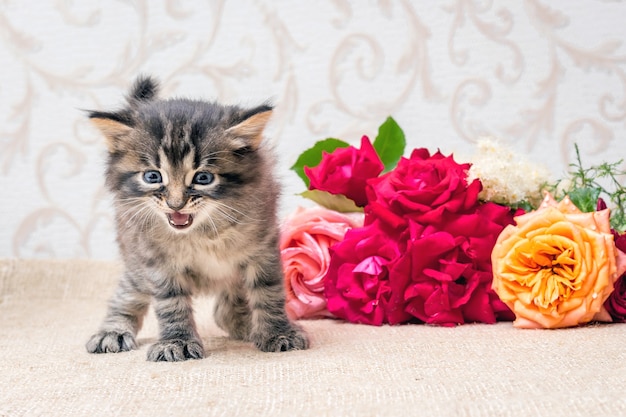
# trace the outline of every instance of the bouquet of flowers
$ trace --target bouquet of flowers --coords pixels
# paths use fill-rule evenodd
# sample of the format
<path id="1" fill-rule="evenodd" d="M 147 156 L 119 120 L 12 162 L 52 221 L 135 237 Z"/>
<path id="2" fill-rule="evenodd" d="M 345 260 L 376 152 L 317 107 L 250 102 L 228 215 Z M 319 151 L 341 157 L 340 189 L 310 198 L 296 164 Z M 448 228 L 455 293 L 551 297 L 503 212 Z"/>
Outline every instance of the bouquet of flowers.
<path id="1" fill-rule="evenodd" d="M 364 135 L 358 149 L 338 139 L 325 139 L 303 153 L 292 168 L 302 178 L 308 189 L 301 195 L 316 202 L 318 207 L 299 210 L 284 222 L 281 249 L 285 270 L 288 312 L 295 318 L 336 317 L 352 322 L 375 325 L 413 322 L 447 326 L 476 322 L 491 323 L 501 320 L 513 320 L 518 327 L 563 327 L 581 324 L 592 320 L 619 321 L 626 319 L 626 254 L 626 235 L 611 229 L 609 209 L 600 206 L 584 214 L 572 201 L 585 201 L 594 198 L 602 205 L 598 184 L 587 176 L 585 186 L 595 191 L 576 192 L 558 202 L 549 194 L 542 200 L 542 192 L 548 182 L 545 170 L 522 160 L 492 141 L 481 141 L 472 162 L 457 163 L 452 156 L 422 148 L 413 150 L 408 157 L 403 157 L 406 144 L 403 131 L 391 117 L 381 125 L 373 143 Z M 553 186 L 552 192 L 563 194 L 583 188 L 575 180 L 569 182 L 571 188 Z M 616 220 L 624 209 L 619 199 Z M 611 174 L 620 175 L 612 164 Z"/>

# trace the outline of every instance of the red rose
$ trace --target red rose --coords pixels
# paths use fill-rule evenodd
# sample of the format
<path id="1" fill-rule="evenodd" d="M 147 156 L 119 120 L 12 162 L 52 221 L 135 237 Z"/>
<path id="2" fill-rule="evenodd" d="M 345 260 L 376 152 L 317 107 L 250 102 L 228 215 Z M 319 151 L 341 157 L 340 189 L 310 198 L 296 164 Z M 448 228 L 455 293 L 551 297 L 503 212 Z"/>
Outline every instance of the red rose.
<path id="1" fill-rule="evenodd" d="M 469 322 L 493 323 L 497 320 L 514 320 L 514 315 L 491 288 L 492 278 L 491 254 L 497 238 L 506 225 L 513 223 L 513 216 L 509 208 L 493 203 L 480 203 L 477 198 L 482 185 L 478 179 L 467 185 L 467 172 L 470 164 L 460 164 L 438 152 L 431 156 L 426 149 L 414 150 L 410 159 L 402 159 L 394 170 L 380 177 L 370 179 L 367 184 L 366 226 L 348 231 L 344 240 L 331 247 L 331 262 L 325 284 L 325 295 L 328 301 L 328 310 L 336 316 L 352 322 L 380 325 L 384 323 L 397 324 L 417 319 L 427 323 L 447 326 Z"/>
<path id="2" fill-rule="evenodd" d="M 401 293 L 394 292 L 394 285 L 398 285 L 389 281 L 389 271 L 402 252 L 398 239 L 392 239 L 380 230 L 376 222 L 365 227 L 353 229 L 347 232 L 343 241 L 336 244 L 331 248 L 331 262 L 325 282 L 325 292 L 328 310 L 336 316 L 354 323 L 380 325 L 386 322 L 397 323 L 410 319 L 409 315 L 403 311 L 403 306 L 398 304 L 401 300 Z"/>
<path id="3" fill-rule="evenodd" d="M 477 203 L 481 185 L 480 181 L 474 180 L 471 184 L 467 185 L 467 174 L 470 164 L 457 164 L 451 156 L 445 157 L 439 151 L 431 156 L 428 150 L 422 148 L 414 150 L 409 159 L 402 158 L 394 170 L 380 177 L 368 181 L 367 194 L 369 201 L 367 210 L 368 214 L 386 221 L 392 225 L 399 226 L 397 222 L 399 218 L 404 217 L 424 224 L 428 223 L 432 224 L 440 222 L 444 213 L 454 213 L 466 210 L 472 207 Z"/>
<path id="4" fill-rule="evenodd" d="M 367 180 L 378 176 L 383 171 L 384 166 L 367 136 L 363 136 L 361 142 L 361 149 L 356 149 L 355 147 L 339 148 L 330 154 L 324 153 L 322 160 L 319 165 L 313 168 L 304 167 L 305 173 L 310 180 L 309 190 L 315 189 L 335 194 L 341 194 L 353 200 L 357 205 L 363 207 L 368 203 L 365 189 Z"/>
<path id="5" fill-rule="evenodd" d="M 446 232 L 432 230 L 424 231 L 427 235 L 409 241 L 406 254 L 400 262 L 410 274 L 410 283 L 405 292 L 407 303 L 407 311 L 414 316 L 429 324 L 450 325 L 461 324 L 465 322 L 462 307 L 469 302 L 471 296 L 481 283 L 481 276 L 472 267 L 471 262 L 465 255 L 460 247 L 464 239 L 460 237 L 455 237 Z M 481 302 L 482 307 L 488 306 L 488 301 L 483 296 Z M 411 222 L 412 228 L 421 228 L 416 224 Z"/>
<path id="6" fill-rule="evenodd" d="M 479 203 L 472 210 L 460 215 L 458 214 L 448 214 L 443 216 L 440 229 L 450 233 L 455 236 L 462 236 L 466 238 L 466 243 L 464 249 L 470 259 L 474 262 L 478 269 L 485 271 L 491 271 L 491 254 L 498 237 L 504 228 L 510 224 L 514 224 L 514 217 L 521 211 L 512 212 L 510 208 L 491 202 Z"/>
<path id="7" fill-rule="evenodd" d="M 430 225 L 426 226 L 410 221 L 409 226 L 411 237 L 407 245 L 406 253 L 398 263 L 407 265 L 402 269 L 410 271 L 410 281 L 404 294 L 407 305 L 406 311 L 426 323 L 449 326 L 469 322 L 493 323 L 497 320 L 513 320 L 514 316 L 508 307 L 500 301 L 491 288 L 492 278 L 491 253 L 497 237 L 505 226 L 514 222 L 509 208 L 491 203 L 477 205 L 472 213 L 457 215 L 447 213 L 442 223 L 444 227 Z M 397 279 L 392 270 L 391 281 Z"/>
<path id="8" fill-rule="evenodd" d="M 626 274 L 624 274 L 614 283 L 614 290 L 605 302 L 604 306 L 614 322 L 626 323 Z"/>
<path id="9" fill-rule="evenodd" d="M 463 250 L 471 260 L 476 269 L 487 274 L 483 277 L 489 299 L 490 307 L 493 311 L 498 321 L 511 321 L 515 319 L 515 315 L 500 299 L 491 287 L 493 276 L 491 257 L 492 252 L 498 237 L 507 225 L 514 224 L 515 216 L 523 214 L 523 210 L 519 209 L 513 212 L 507 207 L 491 202 L 478 204 L 473 212 L 463 215 L 451 215 L 444 218 L 444 229 L 450 233 L 467 237 L 467 243 Z M 466 313 L 466 321 L 492 322 L 483 320 L 469 319 L 469 317 L 476 315 L 469 310 L 474 307 L 469 306 L 464 309 Z"/>
<path id="10" fill-rule="evenodd" d="M 604 306 L 610 315 L 614 322 L 626 323 L 626 272 L 618 278 L 614 285 L 614 290 L 605 302 Z M 614 231 L 613 234 L 616 248 L 622 252 L 626 252 L 626 233 L 620 234 Z"/>

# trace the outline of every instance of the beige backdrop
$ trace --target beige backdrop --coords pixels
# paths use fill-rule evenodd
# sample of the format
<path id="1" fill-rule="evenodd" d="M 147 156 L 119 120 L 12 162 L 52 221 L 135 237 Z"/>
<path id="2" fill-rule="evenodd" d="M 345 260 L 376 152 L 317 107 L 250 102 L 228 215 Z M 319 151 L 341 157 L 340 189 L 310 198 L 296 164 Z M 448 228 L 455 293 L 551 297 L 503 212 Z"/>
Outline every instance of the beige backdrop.
<path id="1" fill-rule="evenodd" d="M 125 89 L 137 73 L 152 73 L 163 79 L 165 95 L 217 98 L 228 103 L 255 104 L 271 98 L 278 107 L 269 132 L 281 155 L 280 173 L 285 185 L 282 213 L 286 214 L 302 202 L 292 194 L 302 190 L 298 178 L 288 170 L 298 154 L 317 140 L 331 135 L 357 144 L 362 134 L 375 135 L 378 124 L 392 114 L 406 131 L 410 147 L 440 148 L 445 152 L 471 153 L 472 143 L 481 135 L 499 136 L 520 151 L 549 166 L 554 176 L 560 175 L 571 161 L 574 141 L 579 144 L 588 163 L 626 157 L 626 4 L 620 1 L 521 1 L 455 0 L 433 1 L 277 1 L 273 0 L 207 1 L 163 0 L 72 1 L 0 0 L 0 257 L 116 257 L 109 200 L 103 190 L 103 145 L 97 133 L 85 120 L 82 110 L 118 107 Z"/>

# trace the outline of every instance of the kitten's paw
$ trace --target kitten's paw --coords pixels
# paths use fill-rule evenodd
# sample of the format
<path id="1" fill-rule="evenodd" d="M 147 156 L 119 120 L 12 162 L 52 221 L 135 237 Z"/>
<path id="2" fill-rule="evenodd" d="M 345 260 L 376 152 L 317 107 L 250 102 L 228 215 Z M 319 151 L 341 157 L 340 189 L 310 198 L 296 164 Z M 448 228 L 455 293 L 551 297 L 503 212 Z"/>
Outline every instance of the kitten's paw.
<path id="1" fill-rule="evenodd" d="M 92 336 L 86 344 L 86 348 L 89 353 L 115 353 L 133 350 L 137 348 L 137 345 L 134 336 L 129 332 L 105 331 L 100 331 Z"/>
<path id="2" fill-rule="evenodd" d="M 197 340 L 178 340 L 166 340 L 160 341 L 154 344 L 148 349 L 147 360 L 156 362 L 159 361 L 166 361 L 170 362 L 177 361 L 183 361 L 189 359 L 202 359 L 204 356 L 204 349 L 201 343 Z"/>
<path id="3" fill-rule="evenodd" d="M 266 352 L 280 352 L 294 350 L 304 350 L 309 348 L 309 342 L 307 336 L 302 330 L 294 326 L 288 329 L 287 331 L 274 334 L 264 335 L 254 338 L 254 343 L 259 350 Z"/>

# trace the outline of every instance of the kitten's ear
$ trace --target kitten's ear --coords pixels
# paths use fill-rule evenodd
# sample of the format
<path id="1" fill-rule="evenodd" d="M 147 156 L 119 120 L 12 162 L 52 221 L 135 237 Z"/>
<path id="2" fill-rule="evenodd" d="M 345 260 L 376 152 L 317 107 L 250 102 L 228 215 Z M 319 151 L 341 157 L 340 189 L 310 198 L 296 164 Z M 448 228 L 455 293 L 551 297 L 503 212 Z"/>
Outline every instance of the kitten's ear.
<path id="1" fill-rule="evenodd" d="M 94 112 L 90 112 L 89 117 L 92 123 L 105 135 L 108 149 L 111 153 L 122 148 L 122 144 L 129 135 L 132 130 L 131 122 L 127 115 L 120 113 Z"/>
<path id="2" fill-rule="evenodd" d="M 265 127 L 272 114 L 272 107 L 268 105 L 263 105 L 245 112 L 242 116 L 239 123 L 226 130 L 226 133 L 229 133 L 245 141 L 244 147 L 245 146 L 255 150 L 260 146 L 263 136 L 262 134 Z"/>
<path id="3" fill-rule="evenodd" d="M 128 101 L 131 106 L 136 104 L 140 102 L 145 102 L 153 100 L 157 96 L 159 89 L 159 84 L 157 80 L 149 76 L 143 75 L 138 76 L 130 90 L 129 94 L 127 97 Z"/>

